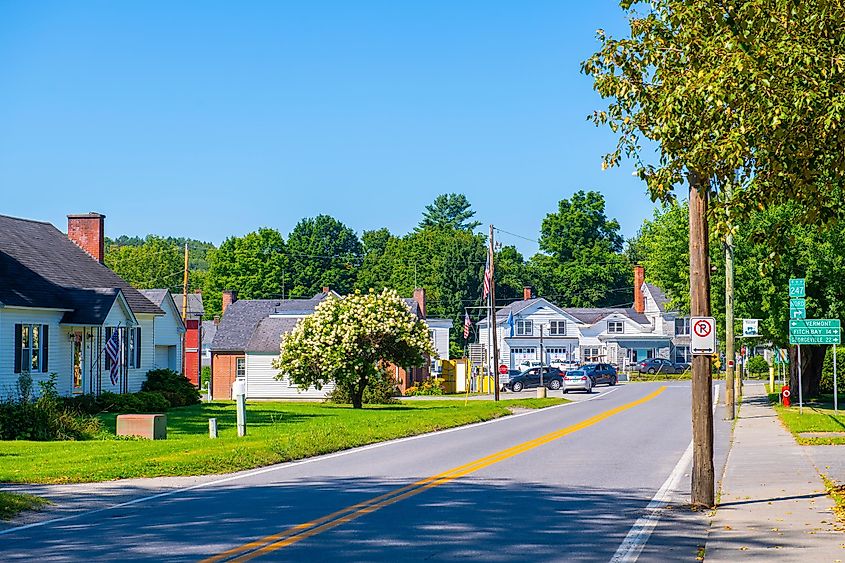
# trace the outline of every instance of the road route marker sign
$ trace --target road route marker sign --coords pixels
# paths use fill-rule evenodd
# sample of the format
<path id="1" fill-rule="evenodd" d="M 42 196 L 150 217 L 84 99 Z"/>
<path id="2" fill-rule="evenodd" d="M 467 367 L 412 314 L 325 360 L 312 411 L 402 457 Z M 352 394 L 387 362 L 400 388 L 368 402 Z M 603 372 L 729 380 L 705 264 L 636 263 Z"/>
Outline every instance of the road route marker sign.
<path id="1" fill-rule="evenodd" d="M 711 355 L 716 353 L 716 338 L 715 319 L 711 317 L 693 317 L 690 319 L 691 327 L 691 352 L 695 355 Z"/>
<path id="2" fill-rule="evenodd" d="M 805 278 L 794 278 L 789 280 L 789 294 L 790 298 L 801 298 L 805 297 Z"/>

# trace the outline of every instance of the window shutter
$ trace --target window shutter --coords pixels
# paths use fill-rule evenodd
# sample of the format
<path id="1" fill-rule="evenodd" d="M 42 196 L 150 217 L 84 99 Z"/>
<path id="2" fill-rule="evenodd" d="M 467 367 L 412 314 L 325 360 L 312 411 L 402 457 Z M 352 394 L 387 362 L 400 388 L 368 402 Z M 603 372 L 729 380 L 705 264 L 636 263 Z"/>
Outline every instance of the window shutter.
<path id="1" fill-rule="evenodd" d="M 49 325 L 42 325 L 40 337 L 41 351 L 40 350 L 42 366 L 41 364 L 41 370 L 44 374 L 48 371 L 48 366 L 49 334 Z"/>
<path id="2" fill-rule="evenodd" d="M 103 355 L 105 359 L 105 369 L 108 370 L 111 368 L 111 360 L 109 356 L 105 351 L 105 344 L 110 340 L 113 329 L 107 327 L 105 334 L 105 340 L 103 344 Z"/>
<path id="3" fill-rule="evenodd" d="M 136 332 L 135 343 L 135 367 L 140 369 L 141 365 L 141 327 L 134 328 Z"/>
<path id="4" fill-rule="evenodd" d="M 15 341 L 14 348 L 15 352 L 14 357 L 14 373 L 21 373 L 22 339 L 22 324 L 14 324 L 14 333 Z"/>

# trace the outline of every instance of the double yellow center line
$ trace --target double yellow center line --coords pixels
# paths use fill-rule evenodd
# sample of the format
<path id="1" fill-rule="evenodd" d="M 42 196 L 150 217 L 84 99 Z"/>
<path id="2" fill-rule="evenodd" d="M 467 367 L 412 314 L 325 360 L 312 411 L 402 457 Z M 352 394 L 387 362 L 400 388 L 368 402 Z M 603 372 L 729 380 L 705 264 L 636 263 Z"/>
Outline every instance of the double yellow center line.
<path id="1" fill-rule="evenodd" d="M 589 418 L 581 422 L 547 434 L 421 480 L 337 511 L 314 520 L 297 525 L 277 533 L 241 545 L 206 559 L 201 563 L 215 563 L 223 561 L 243 562 L 283 548 L 341 525 L 434 487 L 441 485 L 543 445 L 593 425 L 622 412 L 651 400 L 661 394 L 666 388 L 662 386 L 655 391 L 637 400 L 614 408 Z"/>

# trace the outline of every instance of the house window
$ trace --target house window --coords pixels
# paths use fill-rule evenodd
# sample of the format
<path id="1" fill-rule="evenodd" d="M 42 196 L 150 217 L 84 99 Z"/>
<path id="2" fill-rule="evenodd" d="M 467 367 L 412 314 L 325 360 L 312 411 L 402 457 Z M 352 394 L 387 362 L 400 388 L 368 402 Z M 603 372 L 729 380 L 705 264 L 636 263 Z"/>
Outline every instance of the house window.
<path id="1" fill-rule="evenodd" d="M 533 333 L 533 325 L 531 320 L 517 320 L 516 323 L 516 336 L 531 336 Z"/>
<path id="2" fill-rule="evenodd" d="M 608 333 L 615 334 L 620 334 L 624 332 L 624 321 L 608 321 Z"/>
<path id="3" fill-rule="evenodd" d="M 549 325 L 549 336 L 564 336 L 566 333 L 566 321 L 551 321 Z"/>
<path id="4" fill-rule="evenodd" d="M 600 349 L 597 347 L 587 347 L 583 348 L 582 361 L 584 363 L 592 363 L 599 362 L 601 358 L 600 353 Z"/>
<path id="5" fill-rule="evenodd" d="M 245 357 L 240 357 L 236 359 L 236 377 L 239 379 L 244 379 L 246 375 L 245 364 Z"/>
<path id="6" fill-rule="evenodd" d="M 689 363 L 691 358 L 690 351 L 690 347 L 686 346 L 679 346 L 675 348 L 675 363 Z"/>
<path id="7" fill-rule="evenodd" d="M 48 334 L 48 325 L 15 324 L 15 373 L 46 372 L 48 362 L 47 356 Z"/>
<path id="8" fill-rule="evenodd" d="M 675 336 L 686 336 L 690 335 L 690 318 L 676 318 L 674 322 L 675 322 Z"/>

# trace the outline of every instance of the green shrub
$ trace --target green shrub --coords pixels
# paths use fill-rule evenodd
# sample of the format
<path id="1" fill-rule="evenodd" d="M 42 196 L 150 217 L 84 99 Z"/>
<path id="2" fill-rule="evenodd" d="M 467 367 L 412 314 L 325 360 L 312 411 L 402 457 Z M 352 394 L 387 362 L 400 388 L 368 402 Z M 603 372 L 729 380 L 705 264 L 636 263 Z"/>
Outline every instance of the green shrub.
<path id="1" fill-rule="evenodd" d="M 394 404 L 399 401 L 394 397 L 398 392 L 395 380 L 385 372 L 381 371 L 377 376 L 370 379 L 364 391 L 362 401 L 365 404 Z M 352 404 L 351 395 L 346 388 L 336 387 L 327 397 L 326 401 L 339 404 Z"/>
<path id="2" fill-rule="evenodd" d="M 763 356 L 757 355 L 758 356 L 753 356 L 748 359 L 747 370 L 748 374 L 752 377 L 768 377 L 769 371 L 769 364 Z"/>
<path id="3" fill-rule="evenodd" d="M 81 440 L 93 438 L 104 431 L 98 418 L 74 410 L 66 406 L 56 391 L 56 374 L 51 374 L 48 380 L 40 382 L 40 394 L 34 401 L 24 400 L 23 395 L 16 400 L 8 400 L 0 404 L 0 440 L 36 440 L 40 441 L 57 440 Z"/>
<path id="4" fill-rule="evenodd" d="M 210 383 L 211 375 L 211 370 L 210 366 L 204 366 L 201 368 L 200 383 L 200 389 L 207 389 Z"/>
<path id="5" fill-rule="evenodd" d="M 827 394 L 833 393 L 833 352 L 832 347 L 828 347 L 823 364 L 822 375 L 820 383 L 820 392 Z M 841 394 L 843 391 L 843 378 L 845 378 L 845 347 L 837 347 L 837 376 L 838 390 Z"/>
<path id="6" fill-rule="evenodd" d="M 147 379 L 142 386 L 142 391 L 155 392 L 159 393 L 167 400 L 171 407 L 177 407 L 198 404 L 200 401 L 200 395 L 198 389 L 184 376 L 172 370 L 166 369 L 159 369 L 147 371 Z"/>
<path id="7" fill-rule="evenodd" d="M 431 377 L 423 380 L 416 386 L 410 387 L 405 390 L 405 396 L 421 395 L 432 396 L 444 394 L 445 390 L 443 385 L 445 381 L 441 378 Z"/>

